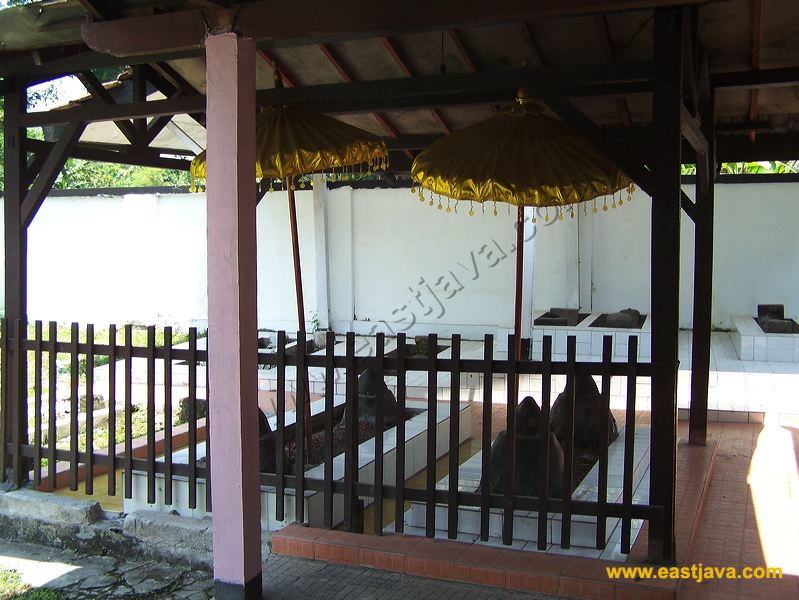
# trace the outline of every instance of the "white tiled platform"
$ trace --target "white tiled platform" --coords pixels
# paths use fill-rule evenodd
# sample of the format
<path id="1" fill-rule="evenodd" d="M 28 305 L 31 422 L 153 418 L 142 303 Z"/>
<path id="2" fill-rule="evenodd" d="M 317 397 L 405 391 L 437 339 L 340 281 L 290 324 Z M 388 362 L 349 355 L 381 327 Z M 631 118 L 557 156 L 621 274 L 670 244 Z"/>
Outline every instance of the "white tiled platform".
<path id="1" fill-rule="evenodd" d="M 712 334 L 711 357 L 709 385 L 709 420 L 762 422 L 765 413 L 799 414 L 799 360 L 791 362 L 756 360 L 741 361 L 736 351 L 732 333 L 718 332 Z M 690 405 L 691 331 L 680 331 L 679 338 L 678 405 L 681 418 L 687 418 L 687 410 Z M 482 401 L 484 379 L 482 374 L 465 374 L 461 376 L 461 401 Z M 407 376 L 407 397 L 412 398 L 428 398 L 427 372 L 409 372 Z M 520 376 L 519 397 L 531 395 L 540 401 L 541 389 L 541 377 L 536 375 Z M 626 406 L 626 379 L 614 376 L 611 383 L 611 407 L 621 409 Z M 650 379 L 639 377 L 636 383 L 636 409 L 650 410 Z M 495 374 L 492 379 L 493 402 L 501 404 L 506 402 L 506 378 L 504 374 Z M 483 341 L 462 340 L 462 358 L 483 358 Z M 441 401 L 450 397 L 451 378 L 449 373 L 438 373 L 437 378 L 437 396 Z M 259 387 L 266 390 L 276 388 L 276 369 L 261 369 L 259 373 Z M 322 393 L 325 387 L 323 369 L 310 369 L 312 392 Z M 593 353 L 595 343 L 592 336 L 591 352 L 586 354 L 587 346 L 578 344 L 577 360 L 583 362 L 599 362 L 599 353 Z M 374 355 L 374 339 L 359 337 L 355 347 L 359 355 Z M 553 399 L 565 386 L 565 376 L 554 376 L 552 386 Z M 336 397 L 340 398 L 344 392 L 344 373 L 338 372 L 336 378 Z M 293 368 L 287 368 L 287 389 L 293 389 L 295 373 Z M 387 377 L 386 382 L 393 392 L 396 388 L 396 377 Z M 554 352 L 553 361 L 566 361 L 565 353 Z M 386 339 L 386 353 L 394 348 L 396 343 L 394 339 Z M 502 359 L 508 357 L 506 352 L 496 351 L 495 358 Z M 343 353 L 343 347 L 337 344 L 336 353 Z M 450 357 L 448 348 L 439 356 Z M 614 355 L 613 361 L 622 361 L 622 356 Z M 600 349 L 601 336 L 596 339 Z M 534 353 L 534 358 L 539 359 L 540 353 Z M 450 343 L 442 338 L 443 345 Z M 649 360 L 638 358 L 642 362 Z"/>
<path id="2" fill-rule="evenodd" d="M 743 361 L 787 362 L 788 363 L 799 362 L 799 334 L 785 334 L 765 333 L 752 316 L 742 315 L 732 316 L 733 328 L 730 335 L 738 358 Z"/>
<path id="3" fill-rule="evenodd" d="M 621 520 L 608 517 L 606 545 L 604 549 L 596 549 L 596 517 L 573 515 L 571 522 L 571 549 L 560 548 L 561 534 L 561 514 L 550 513 L 548 518 L 547 553 L 617 560 L 624 560 L 626 555 L 621 554 Z M 458 511 L 458 540 L 501 546 L 503 515 L 501 509 L 491 509 L 489 520 L 489 542 L 480 542 L 480 509 L 475 507 L 461 507 Z M 635 431 L 633 456 L 633 504 L 647 504 L 649 496 L 649 453 L 650 431 L 648 426 L 641 426 Z M 621 502 L 623 482 L 624 434 L 623 427 L 617 439 L 609 446 L 608 502 Z M 537 552 L 538 516 L 537 512 L 514 511 L 514 537 L 512 548 Z M 478 452 L 459 467 L 458 490 L 465 492 L 475 492 L 480 484 L 482 452 Z M 594 501 L 598 499 L 599 466 L 597 462 L 572 494 L 572 500 Z M 411 507 L 405 514 L 405 534 L 425 535 L 425 518 L 426 508 L 424 503 L 412 502 Z M 435 513 L 435 538 L 447 538 L 447 505 L 437 505 Z M 642 524 L 641 520 L 632 520 L 632 542 L 636 538 Z M 437 485 L 438 489 L 449 490 L 449 477 L 444 477 Z M 393 526 L 385 530 L 393 530 Z"/>
<path id="4" fill-rule="evenodd" d="M 553 352 L 557 354 L 566 354 L 566 338 L 572 335 L 576 336 L 576 350 L 578 355 L 591 356 L 601 356 L 604 336 L 609 335 L 613 337 L 613 355 L 615 359 L 626 359 L 628 354 L 627 347 L 629 337 L 637 337 L 639 341 L 638 352 L 638 358 L 642 361 L 648 361 L 651 355 L 651 319 L 648 314 L 641 329 L 625 329 L 602 327 L 592 327 L 591 325 L 603 313 L 597 312 L 590 314 L 575 327 L 549 326 L 534 327 L 532 338 L 532 349 L 535 357 L 540 356 L 543 346 L 543 336 L 552 336 Z M 533 318 L 537 319 L 543 315 L 546 311 L 535 311 Z"/>
<path id="5" fill-rule="evenodd" d="M 156 503 L 147 504 L 147 477 L 144 471 L 134 471 L 132 485 L 133 490 L 132 499 L 123 499 L 123 510 L 127 513 L 137 510 L 176 511 L 183 516 L 204 517 L 207 513 L 205 499 L 205 481 L 198 478 L 196 509 L 189 508 L 188 497 L 188 478 L 179 476 L 172 476 L 173 505 L 164 504 L 165 479 L 162 474 L 156 474 Z M 427 422 L 427 402 L 408 401 L 406 406 L 424 411 L 405 422 L 405 475 L 406 479 L 423 470 L 426 466 Z M 261 523 L 264 530 L 275 531 L 295 521 L 296 515 L 295 493 L 293 488 L 286 488 L 286 495 L 284 520 L 278 522 L 275 517 L 275 487 L 261 486 Z M 436 435 L 436 457 L 440 458 L 447 453 L 449 442 L 450 408 L 448 403 L 438 403 L 436 411 L 437 420 Z M 384 484 L 394 485 L 396 474 L 396 427 L 383 432 L 384 456 Z M 358 454 L 359 482 L 370 483 L 374 482 L 374 437 L 360 444 Z M 323 524 L 324 497 L 321 492 L 305 491 L 305 509 L 306 521 L 312 526 L 320 528 Z M 461 403 L 459 415 L 459 443 L 463 442 L 471 435 L 471 406 L 467 403 Z M 334 526 L 344 519 L 343 498 L 339 495 L 334 495 L 333 516 Z M 333 460 L 333 480 L 341 480 L 344 476 L 344 454 L 339 454 Z M 188 464 L 188 448 L 173 453 L 173 464 Z M 324 479 L 324 467 L 320 465 L 306 471 L 306 477 Z M 324 411 L 324 400 L 312 402 L 312 414 Z M 205 442 L 200 442 L 197 447 L 197 459 L 205 457 Z M 286 424 L 294 423 L 294 411 L 286 411 Z"/>

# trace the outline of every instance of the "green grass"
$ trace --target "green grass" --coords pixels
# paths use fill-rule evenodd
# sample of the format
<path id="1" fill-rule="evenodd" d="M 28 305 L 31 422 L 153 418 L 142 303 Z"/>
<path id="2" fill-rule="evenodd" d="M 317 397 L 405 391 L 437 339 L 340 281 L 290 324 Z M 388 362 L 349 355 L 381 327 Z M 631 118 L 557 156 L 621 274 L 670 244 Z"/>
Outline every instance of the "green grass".
<path id="1" fill-rule="evenodd" d="M 60 592 L 50 589 L 34 589 L 22 582 L 18 572 L 11 570 L 4 570 L 0 569 L 0 600 L 62 600 L 63 596 Z"/>
<path id="2" fill-rule="evenodd" d="M 18 597 L 27 590 L 30 587 L 23 583 L 19 575 L 16 571 L 0 570 L 0 600 L 7 600 Z"/>

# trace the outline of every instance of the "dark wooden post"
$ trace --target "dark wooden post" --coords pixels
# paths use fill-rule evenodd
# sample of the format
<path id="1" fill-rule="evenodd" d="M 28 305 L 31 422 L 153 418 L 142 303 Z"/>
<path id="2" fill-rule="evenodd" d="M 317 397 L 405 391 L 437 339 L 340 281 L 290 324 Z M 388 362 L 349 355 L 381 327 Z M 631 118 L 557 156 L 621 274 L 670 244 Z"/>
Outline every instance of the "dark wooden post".
<path id="1" fill-rule="evenodd" d="M 712 91 L 708 91 L 707 96 L 700 101 L 701 128 L 708 142 L 708 154 L 697 156 L 694 277 L 691 397 L 689 429 L 689 443 L 697 445 L 705 445 L 707 434 L 708 391 L 711 347 L 712 292 L 713 276 L 714 202 L 715 156 L 714 97 Z"/>
<path id="2" fill-rule="evenodd" d="M 676 8 L 657 9 L 655 15 L 653 119 L 654 130 L 652 204 L 651 268 L 652 360 L 655 365 L 652 382 L 650 502 L 664 508 L 662 521 L 654 520 L 649 525 L 649 556 L 656 560 L 670 561 L 674 558 L 675 540 L 674 536 L 676 463 L 676 408 L 678 337 L 681 188 L 680 176 L 681 154 L 682 60 L 681 12 Z"/>
<path id="3" fill-rule="evenodd" d="M 5 266 L 5 315 L 9 320 L 8 333 L 17 331 L 13 324 L 17 318 L 25 322 L 27 307 L 27 229 L 21 219 L 21 209 L 25 194 L 25 169 L 26 163 L 23 143 L 27 130 L 20 125 L 20 118 L 26 107 L 26 86 L 18 81 L 12 83 L 12 89 L 4 97 L 5 122 L 4 127 L 4 232 Z M 15 345 L 11 345 L 9 352 L 8 387 L 6 397 L 5 423 L 6 439 L 21 443 L 28 443 L 27 430 L 26 375 L 26 354 L 15 350 Z M 0 480 L 5 479 L 6 465 L 2 465 Z M 20 474 L 26 473 L 28 469 L 20 469 Z M 17 481 L 18 486 L 23 482 Z"/>

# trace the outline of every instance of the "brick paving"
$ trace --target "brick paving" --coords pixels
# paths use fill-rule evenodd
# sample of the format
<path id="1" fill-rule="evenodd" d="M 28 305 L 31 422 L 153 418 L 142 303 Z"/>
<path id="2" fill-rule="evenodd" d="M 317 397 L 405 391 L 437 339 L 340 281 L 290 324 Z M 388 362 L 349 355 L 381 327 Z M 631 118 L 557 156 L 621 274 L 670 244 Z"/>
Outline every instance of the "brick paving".
<path id="1" fill-rule="evenodd" d="M 17 570 L 30 586 L 58 589 L 68 600 L 104 600 L 110 598 L 126 600 L 208 600 L 213 598 L 212 573 L 151 562 L 126 561 L 107 557 L 89 556 L 62 549 L 4 541 L 0 550 L 0 568 Z M 477 600 L 510 600 L 514 599 L 545 600 L 553 597 L 542 594 L 532 594 L 454 582 L 434 580 L 368 568 L 328 563 L 272 554 L 264 562 L 263 598 L 287 600 L 334 600 L 339 599 L 366 600 L 443 600 L 467 598 Z"/>
<path id="2" fill-rule="evenodd" d="M 686 562 L 719 567 L 743 567 L 776 566 L 786 569 L 782 579 L 760 580 L 708 580 L 701 583 L 683 582 L 678 586 L 678 598 L 688 600 L 745 600 L 760 598 L 775 600 L 799 598 L 799 571 L 796 564 L 799 553 L 796 546 L 799 535 L 799 485 L 795 466 L 799 457 L 799 427 L 789 421 L 778 422 L 775 415 L 774 421 L 765 425 L 726 423 L 710 423 L 708 433 L 709 440 L 718 440 L 718 455 L 704 509 L 700 518 L 694 544 Z M 767 453 L 758 461 L 757 452 Z M 777 521 L 770 525 L 769 517 Z M 757 508 L 755 501 L 764 505 Z"/>

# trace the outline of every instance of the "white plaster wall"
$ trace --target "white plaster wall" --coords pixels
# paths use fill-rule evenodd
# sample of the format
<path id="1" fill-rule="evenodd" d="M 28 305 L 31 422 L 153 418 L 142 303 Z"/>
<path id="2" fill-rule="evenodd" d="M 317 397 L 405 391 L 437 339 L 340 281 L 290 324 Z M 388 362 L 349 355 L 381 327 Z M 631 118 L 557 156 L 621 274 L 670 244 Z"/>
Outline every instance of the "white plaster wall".
<path id="1" fill-rule="evenodd" d="M 511 214 L 500 205 L 497 216 L 493 215 L 493 205 L 486 207 L 485 214 L 476 204 L 474 216 L 468 216 L 469 204 L 461 203 L 456 214 L 421 202 L 406 189 L 374 191 L 339 189 L 330 193 L 330 225 L 328 232 L 331 254 L 332 305 L 335 311 L 334 327 L 338 319 L 347 320 L 350 315 L 336 308 L 340 300 L 347 309 L 351 307 L 356 331 L 406 331 L 410 335 L 460 332 L 466 335 L 494 334 L 498 327 L 508 327 L 512 324 L 515 263 L 515 208 Z M 339 203 L 344 204 L 351 203 L 351 216 L 333 216 Z M 338 280 L 338 272 L 346 272 L 350 267 L 354 276 L 351 284 L 345 276 Z M 346 230 L 347 218 L 351 218 L 351 233 Z M 347 249 L 348 233 L 351 237 L 351 247 Z"/>
<path id="2" fill-rule="evenodd" d="M 545 213 L 539 210 L 536 215 L 535 238 L 536 242 L 535 259 L 535 278 L 533 282 L 533 302 L 535 310 L 544 310 L 552 307 L 579 308 L 578 234 L 578 217 L 576 211 L 574 219 L 567 216 L 561 221 L 557 220 L 554 211 L 550 211 L 550 220 L 545 220 Z"/>
<path id="3" fill-rule="evenodd" d="M 271 192 L 264 195 L 257 208 L 258 278 L 258 326 L 297 331 L 297 313 L 292 249 L 288 208 L 287 192 Z M 313 313 L 316 309 L 316 266 L 314 236 L 314 221 L 312 191 L 297 189 L 296 194 L 297 216 L 306 324 L 310 322 Z"/>
<path id="4" fill-rule="evenodd" d="M 342 188 L 328 192 L 326 229 L 331 322 L 337 331 L 406 330 L 414 313 L 417 323 L 406 331 L 410 335 L 459 332 L 474 338 L 512 325 L 514 254 L 510 251 L 515 240 L 514 218 L 500 205 L 496 218 L 489 209 L 470 218 L 463 204 L 456 216 L 421 203 L 407 190 L 353 190 Z M 101 197 L 48 197 L 29 231 L 29 317 L 33 319 L 103 323 L 132 321 L 173 323 L 202 322 L 206 319 L 205 203 L 203 194 L 105 196 Z M 539 216 L 536 228 L 533 295 L 535 309 L 576 305 L 599 312 L 631 307 L 649 312 L 650 199 L 639 191 L 632 203 L 608 211 L 544 224 Z M 716 201 L 713 323 L 728 328 L 732 314 L 752 314 L 758 302 L 785 303 L 788 315 L 799 317 L 799 238 L 793 230 L 799 219 L 799 184 L 717 185 Z M 259 326 L 297 328 L 286 195 L 272 192 L 261 201 L 257 210 L 258 228 Z M 317 307 L 316 267 L 324 264 L 314 245 L 314 215 L 311 191 L 297 191 L 298 215 L 307 319 Z M 680 325 L 691 325 L 693 254 L 693 223 L 682 216 Z M 488 265 L 501 255 L 498 249 L 488 261 L 485 256 L 495 241 L 506 254 L 493 268 Z"/>
<path id="5" fill-rule="evenodd" d="M 204 323 L 207 318 L 206 219 L 204 194 L 130 195 L 108 197 L 51 197 L 45 201 L 29 230 L 29 319 L 103 323 L 136 321 L 146 323 Z M 258 298 L 259 326 L 297 328 L 292 258 L 286 194 L 278 192 L 266 195 L 257 208 L 259 293 Z M 316 307 L 315 263 L 313 237 L 313 212 L 310 191 L 297 191 L 297 202 L 307 319 Z"/>
<path id="6" fill-rule="evenodd" d="M 799 237 L 796 230 L 799 219 L 799 184 L 778 184 L 720 185 L 716 187 L 716 218 L 714 232 L 716 249 L 714 265 L 714 288 L 713 319 L 715 324 L 726 328 L 730 325 L 729 314 L 753 314 L 758 303 L 785 303 L 786 314 L 799 318 Z"/>

